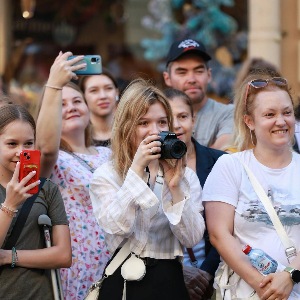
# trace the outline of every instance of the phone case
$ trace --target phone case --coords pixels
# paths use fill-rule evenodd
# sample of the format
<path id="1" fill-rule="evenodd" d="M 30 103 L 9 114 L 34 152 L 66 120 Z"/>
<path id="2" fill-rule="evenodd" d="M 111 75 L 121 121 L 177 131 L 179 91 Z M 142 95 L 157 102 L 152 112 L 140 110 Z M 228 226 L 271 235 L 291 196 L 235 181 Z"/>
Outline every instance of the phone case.
<path id="1" fill-rule="evenodd" d="M 73 65 L 77 65 L 81 64 L 85 62 L 87 64 L 85 68 L 75 71 L 74 72 L 75 74 L 80 75 L 99 75 L 102 73 L 102 69 L 101 58 L 99 55 L 85 55 L 83 59 Z M 74 58 L 78 56 L 72 56 L 67 59 L 69 60 Z"/>
<path id="2" fill-rule="evenodd" d="M 39 150 L 23 150 L 20 154 L 20 165 L 19 182 L 31 172 L 36 170 L 36 173 L 29 181 L 25 186 L 27 186 L 30 184 L 39 180 L 40 160 L 41 155 Z M 39 188 L 38 184 L 37 186 L 32 189 L 28 191 L 28 193 L 33 194 L 37 193 Z"/>

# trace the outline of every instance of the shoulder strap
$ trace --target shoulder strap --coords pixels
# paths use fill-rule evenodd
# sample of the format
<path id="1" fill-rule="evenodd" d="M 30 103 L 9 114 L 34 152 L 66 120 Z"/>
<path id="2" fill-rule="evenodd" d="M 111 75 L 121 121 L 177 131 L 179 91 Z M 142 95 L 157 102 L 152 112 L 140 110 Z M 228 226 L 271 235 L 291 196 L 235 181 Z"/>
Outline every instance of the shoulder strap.
<path id="1" fill-rule="evenodd" d="M 247 165 L 246 165 L 240 160 L 245 169 L 251 183 L 257 195 L 260 199 L 266 210 L 271 220 L 280 239 L 285 248 L 285 252 L 288 260 L 290 263 L 290 261 L 293 257 L 297 255 L 296 250 L 288 236 L 276 212 L 273 207 L 273 206 L 261 185 L 253 173 Z"/>
<path id="2" fill-rule="evenodd" d="M 150 220 L 155 215 L 159 206 L 161 199 L 161 193 L 164 181 L 164 173 L 163 168 L 159 163 L 159 168 L 158 173 L 155 179 L 155 183 L 154 187 L 153 192 L 156 196 L 158 198 L 159 202 L 153 206 L 149 208 L 150 214 Z"/>
<path id="3" fill-rule="evenodd" d="M 106 277 L 112 275 L 115 271 L 125 260 L 131 252 L 130 248 L 130 244 L 131 240 L 129 238 L 127 241 L 106 268 L 104 276 Z M 164 177 L 163 170 L 161 166 L 159 166 L 159 169 L 158 174 L 156 178 L 155 186 L 153 191 L 159 200 L 161 200 L 161 192 L 164 181 Z M 150 218 L 152 218 L 155 214 L 157 210 L 159 203 L 150 208 Z"/>
<path id="4" fill-rule="evenodd" d="M 44 184 L 46 180 L 46 178 L 40 178 L 41 183 L 39 185 L 39 191 L 25 201 L 18 216 L 15 224 L 10 235 L 5 244 L 4 249 L 9 250 L 16 245 L 18 239 L 25 224 L 29 214 L 33 205 L 33 204 L 38 196 L 40 191 Z"/>
<path id="5" fill-rule="evenodd" d="M 96 169 L 91 167 L 87 162 L 80 157 L 74 153 L 69 151 L 65 151 L 72 156 L 76 159 L 77 159 L 80 164 L 87 169 L 92 173 L 94 173 Z"/>

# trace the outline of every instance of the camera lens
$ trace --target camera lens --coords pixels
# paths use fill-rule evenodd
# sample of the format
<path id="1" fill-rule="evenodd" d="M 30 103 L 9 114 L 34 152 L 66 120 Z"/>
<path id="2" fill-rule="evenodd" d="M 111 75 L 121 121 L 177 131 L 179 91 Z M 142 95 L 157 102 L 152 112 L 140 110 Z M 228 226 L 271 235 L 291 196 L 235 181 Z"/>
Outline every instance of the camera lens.
<path id="1" fill-rule="evenodd" d="M 92 57 L 94 58 L 91 58 L 91 62 L 94 63 L 96 63 L 100 60 L 96 57 Z"/>
<path id="2" fill-rule="evenodd" d="M 27 156 L 27 152 L 24 152 L 23 155 L 26 156 Z"/>
<path id="3" fill-rule="evenodd" d="M 182 158 L 186 153 L 187 152 L 187 148 L 185 144 L 185 143 L 180 140 L 176 140 L 173 144 L 171 150 L 171 154 L 173 158 L 178 159 Z"/>
<path id="4" fill-rule="evenodd" d="M 165 140 L 162 146 L 161 157 L 163 159 L 179 159 L 183 157 L 186 154 L 187 150 L 185 143 L 180 140 L 176 138 L 174 139 Z"/>
<path id="5" fill-rule="evenodd" d="M 26 159 L 29 160 L 30 158 L 30 156 L 27 156 Z"/>

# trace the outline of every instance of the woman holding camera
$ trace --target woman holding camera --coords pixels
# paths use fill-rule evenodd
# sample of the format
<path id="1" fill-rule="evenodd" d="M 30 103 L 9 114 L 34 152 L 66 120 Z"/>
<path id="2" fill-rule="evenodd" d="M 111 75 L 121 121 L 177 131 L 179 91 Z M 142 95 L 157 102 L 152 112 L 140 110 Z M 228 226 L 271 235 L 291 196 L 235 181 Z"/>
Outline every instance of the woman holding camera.
<path id="1" fill-rule="evenodd" d="M 118 252 L 124 242 L 129 238 L 131 251 L 142 258 L 146 265 L 146 276 L 140 281 L 127 281 L 126 296 L 130 299 L 182 299 L 190 299 L 183 278 L 181 260 L 183 255 L 182 247 L 194 247 L 201 239 L 205 228 L 203 218 L 201 214 L 202 208 L 199 182 L 194 172 L 186 166 L 186 156 L 175 161 L 159 160 L 161 152 L 160 132 L 173 130 L 171 109 L 167 100 L 161 91 L 140 78 L 135 81 L 127 88 L 117 109 L 112 134 L 112 161 L 104 164 L 94 173 L 90 186 L 90 192 L 94 213 L 100 225 L 104 229 L 107 246 L 111 254 Z M 114 274 L 104 280 L 100 293 L 100 299 L 122 299 L 123 289 L 123 280 L 119 267 Z M 156 187 L 158 174 L 163 176 L 164 183 L 160 194 L 157 198 L 153 191 Z M 162 173 L 158 172 L 163 169 Z"/>

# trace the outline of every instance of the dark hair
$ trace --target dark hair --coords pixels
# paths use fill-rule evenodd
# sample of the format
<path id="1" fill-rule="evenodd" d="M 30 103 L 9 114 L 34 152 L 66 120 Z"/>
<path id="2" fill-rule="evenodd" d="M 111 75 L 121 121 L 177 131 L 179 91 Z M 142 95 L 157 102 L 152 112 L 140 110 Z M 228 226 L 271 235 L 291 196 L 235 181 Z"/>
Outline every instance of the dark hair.
<path id="1" fill-rule="evenodd" d="M 2 134 L 5 127 L 12 122 L 19 120 L 20 121 L 29 123 L 31 125 L 34 132 L 34 140 L 36 137 L 36 125 L 34 119 L 30 113 L 23 107 L 19 105 L 9 104 L 8 104 L 1 107 L 0 108 L 0 134 Z"/>
<path id="2" fill-rule="evenodd" d="M 169 100 L 173 100 L 175 97 L 179 97 L 183 99 L 190 108 L 191 114 L 193 118 L 194 114 L 192 103 L 188 95 L 181 91 L 173 88 L 169 88 L 171 89 L 164 90 L 164 94 Z"/>
<path id="3" fill-rule="evenodd" d="M 111 79 L 116 89 L 118 89 L 118 86 L 116 78 L 115 78 L 112 74 L 107 68 L 103 67 L 101 75 L 104 75 Z M 79 80 L 79 84 L 78 84 L 81 90 L 85 93 L 85 86 L 86 80 L 90 77 L 95 75 L 84 75 L 86 76 L 81 76 Z"/>

